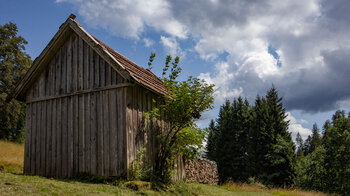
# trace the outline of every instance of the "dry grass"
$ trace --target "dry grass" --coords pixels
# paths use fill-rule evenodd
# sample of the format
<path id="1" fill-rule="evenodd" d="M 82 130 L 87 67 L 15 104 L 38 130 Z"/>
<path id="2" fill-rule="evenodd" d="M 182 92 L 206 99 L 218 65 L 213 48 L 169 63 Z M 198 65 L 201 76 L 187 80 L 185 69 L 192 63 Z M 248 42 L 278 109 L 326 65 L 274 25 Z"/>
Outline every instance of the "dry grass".
<path id="1" fill-rule="evenodd" d="M 23 172 L 23 168 L 24 150 L 24 145 L 11 142 L 3 141 L 0 140 L 0 170 L 4 170 L 5 172 L 16 173 L 18 174 Z"/>
<path id="2" fill-rule="evenodd" d="M 294 188 L 289 189 L 283 188 L 285 189 L 279 188 L 273 188 L 271 189 L 265 188 L 261 185 L 257 184 L 257 185 L 244 184 L 234 183 L 228 183 L 221 186 L 228 188 L 229 190 L 243 192 L 254 192 L 269 193 L 273 195 L 284 196 L 325 196 L 330 195 L 321 192 L 311 191 L 307 191 Z"/>

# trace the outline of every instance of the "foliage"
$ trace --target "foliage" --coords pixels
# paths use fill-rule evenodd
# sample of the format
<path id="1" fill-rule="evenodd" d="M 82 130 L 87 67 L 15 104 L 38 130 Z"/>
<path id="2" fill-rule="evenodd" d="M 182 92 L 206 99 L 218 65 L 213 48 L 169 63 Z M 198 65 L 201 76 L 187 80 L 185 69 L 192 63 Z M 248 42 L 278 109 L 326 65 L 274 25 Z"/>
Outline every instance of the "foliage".
<path id="1" fill-rule="evenodd" d="M 323 146 L 319 146 L 311 153 L 305 157 L 302 158 L 298 161 L 297 166 L 297 175 L 295 183 L 295 185 L 301 188 L 311 190 L 323 190 L 326 186 L 326 185 L 324 181 L 324 177 L 326 173 L 324 166 L 325 149 Z"/>
<path id="2" fill-rule="evenodd" d="M 141 180 L 150 181 L 151 174 L 152 170 L 150 163 L 149 164 L 148 160 L 145 155 L 146 151 L 146 148 L 141 148 L 139 152 L 137 154 L 135 159 L 131 164 L 130 162 L 129 178 L 135 180 Z"/>
<path id="3" fill-rule="evenodd" d="M 264 143 L 267 150 L 267 154 L 263 155 L 265 156 L 262 163 L 263 166 L 262 171 L 270 171 L 259 177 L 259 179 L 266 183 L 271 184 L 275 186 L 289 186 L 293 183 L 295 175 L 295 166 L 296 162 L 295 147 L 288 129 L 289 122 L 285 120 L 287 116 L 284 108 L 282 102 L 282 98 L 279 97 L 276 89 L 273 87 L 267 92 L 266 99 L 268 110 L 268 118 L 265 130 L 267 130 L 268 136 L 269 137 Z"/>
<path id="4" fill-rule="evenodd" d="M 304 143 L 302 138 L 299 132 L 298 132 L 296 136 L 297 153 L 298 158 L 299 157 L 304 156 Z"/>
<path id="5" fill-rule="evenodd" d="M 220 136 L 217 128 L 216 128 L 214 120 L 211 120 L 209 125 L 208 132 L 209 132 L 207 138 L 206 153 L 206 157 L 207 159 L 215 161 L 217 158 L 217 140 L 218 140 Z"/>
<path id="6" fill-rule="evenodd" d="M 6 101 L 13 91 L 14 91 L 16 83 L 22 78 L 31 64 L 31 60 L 28 54 L 24 52 L 25 48 L 24 45 L 27 44 L 26 40 L 22 37 L 17 35 L 18 31 L 17 27 L 14 23 L 10 23 L 0 26 L 0 139 L 20 142 L 23 141 L 24 135 L 25 111 L 25 105 L 22 103 L 15 100 L 12 100 L 7 103 Z"/>
<path id="7" fill-rule="evenodd" d="M 218 166 L 218 172 L 221 182 L 224 182 L 228 180 L 239 181 L 246 181 L 249 176 L 249 171 L 247 167 L 248 163 L 247 143 L 248 139 L 250 114 L 249 112 L 250 108 L 248 101 L 244 100 L 240 96 L 237 100 L 236 98 L 231 105 L 229 101 L 227 101 L 220 111 L 224 113 L 220 114 L 227 119 L 222 119 L 218 121 L 217 129 L 219 130 L 220 136 L 217 141 L 218 142 L 217 155 L 216 159 Z"/>
<path id="8" fill-rule="evenodd" d="M 333 193 L 338 193 L 344 195 L 350 195 L 350 118 L 345 116 L 345 112 L 338 109 L 332 117 L 332 121 L 327 120 L 323 126 L 324 130 L 323 138 L 318 132 L 314 131 L 319 129 L 314 125 L 313 133 L 309 142 L 311 147 L 314 146 L 315 150 L 311 151 L 308 155 L 300 159 L 298 163 L 296 185 L 305 189 L 310 189 L 323 191 Z M 315 137 L 316 134 L 320 136 Z"/>
<path id="9" fill-rule="evenodd" d="M 248 182 L 250 177 L 269 185 L 278 186 L 288 186 L 292 185 L 295 174 L 295 147 L 292 141 L 290 133 L 287 131 L 288 127 L 288 121 L 286 121 L 286 114 L 282 102 L 282 98 L 279 97 L 276 90 L 273 86 L 267 93 L 266 97 L 257 96 L 254 106 L 250 106 L 247 100 L 243 100 L 241 97 L 234 99 L 232 103 L 228 100 L 221 106 L 218 119 L 215 126 L 210 125 L 211 129 L 219 133 L 219 139 L 210 139 L 210 145 L 216 147 L 214 159 L 218 164 L 218 170 L 220 181 L 224 182 L 229 180 L 233 181 Z M 207 152 L 211 152 L 209 147 Z"/>
<path id="10" fill-rule="evenodd" d="M 303 146 L 303 154 L 306 155 L 307 155 L 313 152 L 318 147 L 322 144 L 322 141 L 317 124 L 315 123 L 313 126 L 312 133 L 313 134 L 309 135 L 305 142 Z"/>
<path id="11" fill-rule="evenodd" d="M 206 131 L 198 128 L 195 123 L 201 116 L 202 112 L 212 108 L 213 98 L 213 89 L 214 85 L 209 85 L 203 80 L 190 76 L 186 81 L 176 81 L 182 69 L 179 65 L 179 57 L 176 57 L 172 62 L 172 56 L 167 56 L 161 79 L 168 91 L 167 95 L 158 99 L 159 106 L 154 108 L 147 114 L 148 119 L 165 120 L 166 126 L 158 128 L 157 139 L 160 148 L 157 153 L 153 171 L 154 180 L 168 185 L 171 181 L 171 174 L 174 167 L 174 162 L 183 155 L 186 157 L 192 157 L 196 155 L 196 150 L 202 147 L 203 140 L 205 139 Z"/>
<path id="12" fill-rule="evenodd" d="M 323 141 L 325 152 L 324 165 L 326 172 L 325 178 L 327 183 L 327 191 L 339 193 L 345 195 L 350 195 L 350 118 L 345 116 L 345 112 L 339 110 L 332 116 L 332 125 L 325 130 Z"/>

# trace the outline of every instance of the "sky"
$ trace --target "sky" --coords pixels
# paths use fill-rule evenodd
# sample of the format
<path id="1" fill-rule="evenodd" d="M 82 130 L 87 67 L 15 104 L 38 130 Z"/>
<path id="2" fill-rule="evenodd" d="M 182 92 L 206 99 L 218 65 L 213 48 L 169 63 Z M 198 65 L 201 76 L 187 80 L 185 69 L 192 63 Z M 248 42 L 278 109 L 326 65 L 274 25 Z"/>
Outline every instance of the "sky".
<path id="1" fill-rule="evenodd" d="M 16 23 L 22 36 L 29 42 L 25 50 L 34 60 L 42 51 L 57 31 L 60 25 L 66 20 L 70 13 L 77 15 L 76 19 L 87 31 L 139 65 L 145 67 L 151 52 L 155 52 L 157 55 L 152 71 L 159 76 L 167 55 L 180 56 L 183 70 L 180 80 L 191 76 L 200 77 L 208 82 L 216 85 L 214 110 L 205 112 L 197 124 L 201 127 L 206 127 L 211 119 L 217 118 L 219 106 L 227 99 L 232 100 L 236 97 L 243 96 L 253 103 L 257 95 L 263 96 L 273 84 L 283 98 L 283 103 L 286 108 L 290 122 L 289 130 L 294 138 L 298 131 L 304 139 L 311 133 L 312 124 L 317 123 L 319 128 L 338 109 L 349 111 L 350 105 L 350 27 L 350 1 L 346 0 L 283 0 L 176 0 L 63 0 L 0 0 L 0 25 L 10 22 Z"/>

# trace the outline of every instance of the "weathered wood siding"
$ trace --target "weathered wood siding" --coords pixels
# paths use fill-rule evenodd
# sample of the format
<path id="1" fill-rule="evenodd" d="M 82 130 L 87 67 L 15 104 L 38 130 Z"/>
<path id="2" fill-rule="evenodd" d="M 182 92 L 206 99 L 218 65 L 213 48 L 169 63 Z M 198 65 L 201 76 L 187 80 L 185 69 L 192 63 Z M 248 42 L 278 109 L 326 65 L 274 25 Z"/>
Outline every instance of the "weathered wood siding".
<path id="1" fill-rule="evenodd" d="M 126 175 L 127 168 L 126 155 L 126 134 L 125 129 L 126 112 L 125 108 L 126 102 L 125 90 L 127 85 L 126 81 L 83 40 L 73 32 L 48 64 L 43 72 L 27 91 L 26 99 L 27 105 L 27 115 L 25 148 L 24 173 L 29 174 L 63 178 L 68 177 L 80 172 L 85 172 L 105 176 L 115 176 Z"/>
<path id="2" fill-rule="evenodd" d="M 153 165 L 158 147 L 156 140 L 157 134 L 157 128 L 164 129 L 167 125 L 164 119 L 158 120 L 155 122 L 151 122 L 145 119 L 145 113 L 151 110 L 157 104 L 152 101 L 157 99 L 158 95 L 140 86 L 136 85 L 134 86 L 130 86 L 125 89 L 126 101 L 126 128 L 127 138 L 126 142 L 127 156 L 127 166 L 129 170 L 138 153 L 140 153 L 141 148 L 145 147 L 146 149 L 145 155 L 149 163 Z M 175 162 L 177 173 L 173 175 L 173 180 L 183 180 L 185 177 L 185 170 L 184 163 L 181 157 Z"/>

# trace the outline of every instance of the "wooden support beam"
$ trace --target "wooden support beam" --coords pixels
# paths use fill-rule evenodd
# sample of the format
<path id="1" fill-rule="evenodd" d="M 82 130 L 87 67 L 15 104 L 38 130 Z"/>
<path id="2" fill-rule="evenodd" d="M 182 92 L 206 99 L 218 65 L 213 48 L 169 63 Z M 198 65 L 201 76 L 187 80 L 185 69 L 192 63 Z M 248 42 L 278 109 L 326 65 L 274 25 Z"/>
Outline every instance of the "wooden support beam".
<path id="1" fill-rule="evenodd" d="M 55 96 L 49 96 L 41 98 L 35 98 L 31 100 L 29 100 L 25 103 L 31 103 L 56 99 L 73 96 L 85 94 L 90 93 L 103 91 L 120 88 L 131 86 L 135 85 L 131 83 L 121 83 L 123 84 L 112 85 L 104 87 L 97 88 L 84 90 L 64 94 Z"/>

